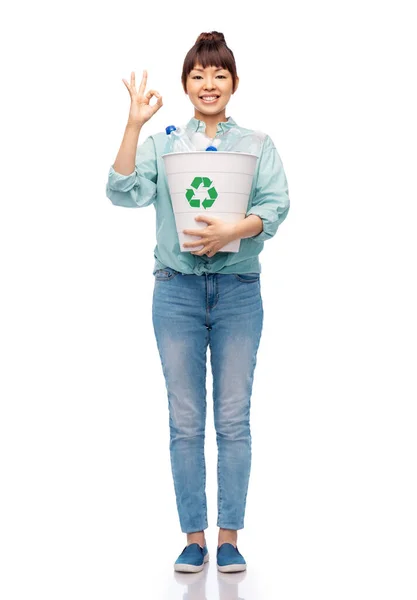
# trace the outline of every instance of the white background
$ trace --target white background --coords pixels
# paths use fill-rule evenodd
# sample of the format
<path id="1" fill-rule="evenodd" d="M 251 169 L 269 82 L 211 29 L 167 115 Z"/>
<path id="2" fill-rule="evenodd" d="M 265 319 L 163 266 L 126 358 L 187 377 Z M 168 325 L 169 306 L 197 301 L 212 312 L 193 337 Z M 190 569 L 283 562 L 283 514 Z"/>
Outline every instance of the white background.
<path id="1" fill-rule="evenodd" d="M 43 599 L 272 600 L 415 599 L 417 546 L 416 427 L 416 157 L 415 22 L 411 17 L 412 2 L 302 2 L 295 0 L 280 3 L 188 2 L 21 3 L 4 15 L 2 39 L 1 148 L 1 236 L 0 594 L 3 600 Z M 221 30 L 235 55 L 241 84 L 225 112 L 244 127 L 263 130 L 274 139 L 288 177 L 291 205 L 289 215 L 261 255 L 265 318 L 252 395 L 253 461 L 244 530 L 239 531 L 238 545 L 248 564 L 247 574 L 219 578 L 216 569 L 216 451 L 209 372 L 206 446 L 209 528 L 206 533 L 211 559 L 202 579 L 174 576 L 172 564 L 186 542 L 180 530 L 169 461 L 169 433 L 166 391 L 151 320 L 155 234 L 155 208 L 131 209 L 113 206 L 104 194 L 108 172 L 122 140 L 131 100 L 121 79 L 148 69 L 148 86 L 163 94 L 164 107 L 142 128 L 141 139 L 193 117 L 194 111 L 179 82 L 184 57 L 202 31 Z"/>

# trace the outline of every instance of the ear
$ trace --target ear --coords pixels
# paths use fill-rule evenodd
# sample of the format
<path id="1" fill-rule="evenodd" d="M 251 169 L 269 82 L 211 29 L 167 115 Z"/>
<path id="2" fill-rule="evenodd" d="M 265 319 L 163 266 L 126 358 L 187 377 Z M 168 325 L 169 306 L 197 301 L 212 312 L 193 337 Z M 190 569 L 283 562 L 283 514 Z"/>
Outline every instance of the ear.
<path id="1" fill-rule="evenodd" d="M 239 78 L 240 77 L 236 76 L 236 80 L 235 87 L 233 94 L 237 91 L 239 83 Z"/>

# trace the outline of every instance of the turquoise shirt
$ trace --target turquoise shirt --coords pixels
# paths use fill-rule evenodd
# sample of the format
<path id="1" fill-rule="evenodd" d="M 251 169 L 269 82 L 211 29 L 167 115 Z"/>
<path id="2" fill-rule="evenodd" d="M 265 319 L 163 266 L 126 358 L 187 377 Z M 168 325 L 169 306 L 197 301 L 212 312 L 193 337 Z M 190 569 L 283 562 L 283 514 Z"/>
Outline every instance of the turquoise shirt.
<path id="1" fill-rule="evenodd" d="M 225 252 L 219 251 L 212 257 L 195 255 L 181 251 L 162 155 L 169 152 L 169 137 L 165 131 L 150 136 L 137 148 L 134 172 L 128 175 L 119 174 L 110 166 L 106 188 L 106 195 L 114 205 L 134 208 L 143 207 L 153 204 L 156 211 L 156 237 L 157 243 L 154 249 L 154 274 L 157 269 L 169 267 L 186 274 L 222 273 L 224 274 L 261 272 L 259 256 L 265 241 L 270 239 L 276 234 L 278 227 L 285 219 L 289 210 L 288 184 L 281 160 L 272 139 L 264 133 L 251 190 L 246 215 L 254 214 L 259 216 L 263 223 L 263 231 L 255 236 L 241 239 L 239 252 Z M 242 133 L 254 132 L 239 126 L 230 116 L 226 122 L 219 122 L 217 126 L 216 138 L 220 138 L 230 127 L 238 127 Z M 188 132 L 200 131 L 205 133 L 206 123 L 193 117 L 186 126 Z"/>

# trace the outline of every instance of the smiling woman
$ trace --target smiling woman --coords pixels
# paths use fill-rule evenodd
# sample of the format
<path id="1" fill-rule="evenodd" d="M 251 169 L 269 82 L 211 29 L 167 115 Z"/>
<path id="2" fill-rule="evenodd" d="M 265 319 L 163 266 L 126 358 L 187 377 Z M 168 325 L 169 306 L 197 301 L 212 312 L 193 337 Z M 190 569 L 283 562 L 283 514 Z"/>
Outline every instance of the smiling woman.
<path id="1" fill-rule="evenodd" d="M 167 142 L 165 131 L 151 135 L 138 147 L 138 138 L 142 127 L 162 106 L 162 96 L 155 90 L 146 91 L 146 70 L 137 92 L 133 72 L 130 85 L 126 82 L 131 98 L 131 108 L 125 134 L 115 162 L 110 168 L 106 192 L 114 205 L 141 208 L 155 203 L 157 242 L 154 252 L 154 289 L 152 305 L 152 320 L 168 396 L 171 465 L 181 531 L 187 535 L 187 545 L 174 563 L 175 571 L 201 571 L 209 558 L 204 531 L 208 527 L 204 446 L 206 413 L 206 375 L 207 349 L 210 345 L 213 380 L 213 407 L 218 449 L 218 504 L 217 508 L 218 544 L 216 552 L 217 568 L 221 571 L 240 571 L 246 569 L 246 562 L 237 548 L 237 531 L 243 528 L 251 462 L 250 407 L 254 373 L 263 324 L 263 306 L 260 281 L 261 266 L 258 258 L 265 241 L 272 239 L 289 211 L 288 185 L 281 160 L 270 136 L 239 126 L 231 116 L 226 117 L 226 106 L 239 85 L 235 59 L 221 32 L 201 33 L 185 57 L 181 78 L 183 89 L 194 107 L 194 114 L 183 129 L 190 140 L 197 135 L 215 139 L 227 151 L 227 140 L 231 131 L 238 132 L 238 137 L 255 136 L 261 140 L 259 148 L 252 152 L 257 162 L 245 217 L 235 224 L 209 214 L 196 215 L 197 221 L 205 221 L 207 226 L 186 231 L 199 239 L 185 244 L 190 250 L 185 252 L 180 246 L 163 158 Z M 242 241 L 238 252 L 223 251 L 229 242 L 238 239 Z M 152 95 L 157 97 L 156 104 L 150 105 Z M 201 250 L 193 251 L 196 246 L 204 246 Z"/>
<path id="2" fill-rule="evenodd" d="M 184 60 L 181 79 L 184 90 L 187 92 L 187 79 L 192 70 L 201 71 L 214 65 L 212 71 L 216 72 L 219 71 L 223 75 L 229 75 L 232 79 L 233 94 L 236 91 L 238 82 L 237 69 L 235 59 L 232 50 L 226 44 L 223 34 L 216 32 L 212 32 L 208 34 L 203 33 L 198 38 L 196 43 L 188 52 Z M 226 70 L 226 73 L 221 72 Z M 195 75 L 199 74 L 196 71 Z"/>
<path id="3" fill-rule="evenodd" d="M 226 45 L 223 34 L 213 31 L 209 40 L 202 34 L 195 45 L 190 50 L 185 57 L 181 79 L 184 90 L 195 108 L 195 118 L 206 120 L 206 133 L 211 138 L 215 137 L 220 114 L 225 119 L 225 108 L 229 101 L 232 94 L 236 92 L 239 82 L 235 60 L 232 52 Z"/>

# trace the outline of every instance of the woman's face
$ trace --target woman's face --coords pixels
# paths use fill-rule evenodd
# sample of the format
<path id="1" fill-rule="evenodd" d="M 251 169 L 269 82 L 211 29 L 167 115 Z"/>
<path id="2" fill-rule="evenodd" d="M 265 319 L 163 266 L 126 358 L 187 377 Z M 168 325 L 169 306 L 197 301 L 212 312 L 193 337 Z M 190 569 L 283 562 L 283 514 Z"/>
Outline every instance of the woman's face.
<path id="1" fill-rule="evenodd" d="M 194 107 L 201 113 L 208 115 L 214 115 L 224 110 L 233 92 L 233 82 L 231 73 L 226 69 L 213 66 L 204 68 L 199 64 L 196 64 L 193 70 L 189 73 L 186 83 L 187 93 Z M 204 100 L 203 97 L 211 97 L 215 96 L 215 99 Z M 236 83 L 236 90 L 238 85 L 238 77 Z"/>

